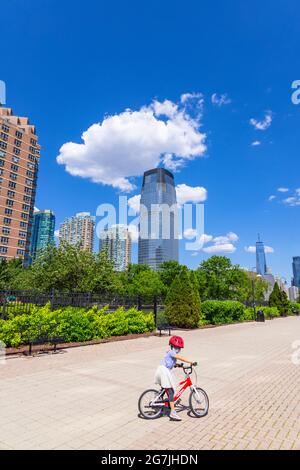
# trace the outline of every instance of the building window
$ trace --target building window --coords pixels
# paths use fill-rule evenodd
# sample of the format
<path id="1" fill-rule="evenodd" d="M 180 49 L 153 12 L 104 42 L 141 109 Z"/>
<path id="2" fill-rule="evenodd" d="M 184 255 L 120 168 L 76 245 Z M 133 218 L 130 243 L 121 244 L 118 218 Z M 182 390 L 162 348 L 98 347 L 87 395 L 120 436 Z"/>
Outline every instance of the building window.
<path id="1" fill-rule="evenodd" d="M 12 215 L 13 212 L 12 209 L 6 208 L 5 209 L 5 215 Z"/>
<path id="2" fill-rule="evenodd" d="M 27 223 L 22 221 L 20 221 L 20 227 L 23 228 L 27 228 Z"/>
<path id="3" fill-rule="evenodd" d="M 20 131 L 16 131 L 16 133 L 15 134 L 18 139 L 22 139 L 23 135 Z"/>
<path id="4" fill-rule="evenodd" d="M 34 177 L 34 173 L 31 171 L 27 170 L 26 174 L 28 177 L 32 177 L 33 178 Z"/>
<path id="5" fill-rule="evenodd" d="M 24 250 L 20 249 L 17 250 L 17 255 L 19 255 L 23 256 L 24 254 Z"/>
<path id="6" fill-rule="evenodd" d="M 28 214 L 24 213 L 21 213 L 21 218 L 25 219 L 26 221 L 28 218 Z"/>
<path id="7" fill-rule="evenodd" d="M 9 235 L 10 233 L 10 228 L 4 227 L 2 229 L 2 233 L 5 235 Z"/>
<path id="8" fill-rule="evenodd" d="M 4 217 L 3 221 L 4 225 L 10 225 L 11 223 L 11 221 L 12 219 L 5 217 Z"/>
<path id="9" fill-rule="evenodd" d="M 10 177 L 12 180 L 16 180 L 17 178 L 17 174 L 13 173 L 10 173 Z"/>
<path id="10" fill-rule="evenodd" d="M 5 162 L 4 160 L 0 159 L 0 166 L 4 166 Z"/>
<path id="11" fill-rule="evenodd" d="M 8 247 L 0 246 L 0 253 L 7 253 L 8 249 Z"/>
<path id="12" fill-rule="evenodd" d="M 36 146 L 37 142 L 35 139 L 31 138 L 30 141 L 31 144 L 35 146 Z"/>
<path id="13" fill-rule="evenodd" d="M 19 233 L 19 237 L 24 238 L 28 237 L 27 236 L 27 233 L 26 232 L 20 231 Z"/>
<path id="14" fill-rule="evenodd" d="M 21 147 L 22 142 L 16 139 L 14 141 L 15 146 L 17 147 Z"/>
<path id="15" fill-rule="evenodd" d="M 14 163 L 19 163 L 20 159 L 19 157 L 14 156 L 13 155 L 12 160 Z"/>
<path id="16" fill-rule="evenodd" d="M 24 240 L 19 240 L 18 242 L 18 246 L 24 247 L 26 243 L 26 241 Z"/>
<path id="17" fill-rule="evenodd" d="M 30 203 L 31 202 L 31 198 L 28 196 L 23 196 L 23 201 L 27 203 Z"/>
<path id="18" fill-rule="evenodd" d="M 18 171 L 19 167 L 17 165 L 13 164 L 11 164 L 11 170 L 16 171 Z"/>
<path id="19" fill-rule="evenodd" d="M 0 141 L 0 148 L 5 149 L 7 149 L 7 143 Z"/>
<path id="20" fill-rule="evenodd" d="M 3 133 L 2 131 L 0 134 L 0 138 L 6 141 L 8 140 L 8 135 Z"/>
<path id="21" fill-rule="evenodd" d="M 0 151 L 0 157 L 1 157 L 5 158 L 6 156 L 6 152 L 5 152 L 1 150 Z"/>
<path id="22" fill-rule="evenodd" d="M 16 183 L 11 181 L 9 181 L 8 186 L 11 188 L 15 189 L 16 187 Z"/>
<path id="23" fill-rule="evenodd" d="M 11 198 L 13 198 L 15 196 L 15 192 L 10 190 L 7 191 L 7 196 Z"/>
<path id="24" fill-rule="evenodd" d="M 24 211 L 29 211 L 30 207 L 29 205 L 24 204 L 23 203 L 22 208 Z"/>
<path id="25" fill-rule="evenodd" d="M 33 181 L 31 180 L 26 179 L 25 182 L 28 186 L 32 186 L 33 185 Z"/>
<path id="26" fill-rule="evenodd" d="M 2 127 L 2 129 L 3 131 L 8 133 L 9 131 L 9 127 L 3 124 Z"/>
<path id="27" fill-rule="evenodd" d="M 10 207 L 12 207 L 14 205 L 14 201 L 9 199 L 6 200 L 6 205 Z"/>
<path id="28" fill-rule="evenodd" d="M 13 151 L 16 155 L 20 155 L 20 149 L 16 148 L 14 148 Z"/>
<path id="29" fill-rule="evenodd" d="M 30 188 L 25 187 L 24 192 L 27 194 L 32 194 L 32 189 Z"/>
<path id="30" fill-rule="evenodd" d="M 8 237 L 1 236 L 0 241 L 1 243 L 6 244 L 8 243 L 9 239 Z"/>

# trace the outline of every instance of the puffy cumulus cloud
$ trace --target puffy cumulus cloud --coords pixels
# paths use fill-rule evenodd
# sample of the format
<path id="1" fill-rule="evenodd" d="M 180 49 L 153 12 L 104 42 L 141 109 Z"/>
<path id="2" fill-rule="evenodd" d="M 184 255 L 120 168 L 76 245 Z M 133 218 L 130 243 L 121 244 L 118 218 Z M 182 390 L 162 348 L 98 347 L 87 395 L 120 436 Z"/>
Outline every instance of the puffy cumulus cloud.
<path id="1" fill-rule="evenodd" d="M 300 204 L 300 197 L 298 196 L 292 196 L 287 198 L 282 201 L 284 203 L 282 204 L 288 205 L 293 207 L 294 206 L 299 206 Z"/>
<path id="2" fill-rule="evenodd" d="M 250 120 L 250 124 L 257 130 L 259 130 L 264 131 L 270 127 L 272 122 L 273 116 L 271 111 L 267 111 L 265 114 L 264 119 L 261 121 L 256 120 L 255 118 L 251 118 Z"/>
<path id="3" fill-rule="evenodd" d="M 127 109 L 119 114 L 105 117 L 101 122 L 93 124 L 81 135 L 82 143 L 66 142 L 60 149 L 57 159 L 58 163 L 65 166 L 66 171 L 72 175 L 90 179 L 94 182 L 109 185 L 122 191 L 132 191 L 135 187 L 133 177 L 141 175 L 147 169 L 157 167 L 163 160 L 169 168 L 176 169 L 188 161 L 203 156 L 206 150 L 206 134 L 200 131 L 200 125 L 201 114 L 198 107 L 202 105 L 202 94 L 182 94 L 179 104 L 168 100 L 161 102 L 154 100 L 149 106 L 144 106 L 137 111 Z"/>
<path id="4" fill-rule="evenodd" d="M 213 105 L 220 107 L 231 103 L 231 99 L 229 98 L 227 94 L 223 94 L 217 95 L 219 94 L 215 93 L 211 96 L 211 101 Z"/>
<path id="5" fill-rule="evenodd" d="M 270 202 L 274 200 L 275 198 L 276 200 L 276 196 L 275 195 L 271 195 L 270 197 L 269 195 L 268 201 L 270 201 Z"/>
<path id="6" fill-rule="evenodd" d="M 256 253 L 256 246 L 248 246 L 244 247 L 244 250 L 249 253 Z M 264 248 L 265 248 L 265 253 L 274 253 L 274 249 L 271 247 L 266 245 Z"/>
<path id="7" fill-rule="evenodd" d="M 255 142 L 254 140 L 251 144 L 251 146 L 255 147 L 256 146 L 260 146 L 261 144 L 261 142 L 257 140 Z"/>
<path id="8" fill-rule="evenodd" d="M 217 245 L 221 245 L 226 244 L 230 242 L 237 242 L 239 238 L 234 232 L 229 232 L 228 234 L 224 236 L 220 236 L 213 238 L 213 242 Z"/>
<path id="9" fill-rule="evenodd" d="M 207 198 L 207 190 L 203 187 L 199 187 L 201 186 L 195 187 L 189 186 L 185 184 L 180 184 L 176 186 L 177 204 L 181 206 L 189 202 L 195 203 L 204 202 Z M 134 213 L 138 213 L 140 209 L 140 203 L 141 195 L 135 195 L 128 199 L 128 205 Z"/>
<path id="10" fill-rule="evenodd" d="M 285 193 L 289 191 L 289 188 L 283 187 L 279 187 L 277 190 L 278 192 Z"/>
<path id="11" fill-rule="evenodd" d="M 209 254 L 216 253 L 232 253 L 236 251 L 236 247 L 231 243 L 226 243 L 222 244 L 219 244 L 213 245 L 206 247 L 202 248 L 205 253 L 211 253 Z"/>
<path id="12" fill-rule="evenodd" d="M 204 202 L 207 198 L 207 190 L 203 187 L 198 186 L 196 187 L 189 186 L 185 184 L 179 184 L 176 186 L 176 190 L 177 202 L 180 206 L 184 204 L 189 202 L 196 203 Z"/>

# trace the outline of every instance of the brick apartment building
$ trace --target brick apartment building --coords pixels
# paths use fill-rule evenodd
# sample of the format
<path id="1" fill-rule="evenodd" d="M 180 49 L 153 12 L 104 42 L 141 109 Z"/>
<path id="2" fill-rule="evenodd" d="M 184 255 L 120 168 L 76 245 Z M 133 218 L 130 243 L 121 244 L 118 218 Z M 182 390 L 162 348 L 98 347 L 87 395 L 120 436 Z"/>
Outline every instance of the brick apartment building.
<path id="1" fill-rule="evenodd" d="M 0 106 L 0 260 L 7 259 L 20 258 L 24 260 L 24 264 L 28 263 L 29 254 L 32 218 L 33 214 L 36 191 L 36 186 L 40 153 L 40 146 L 37 141 L 35 126 L 30 124 L 28 118 L 22 117 L 14 116 L 11 109 Z"/>

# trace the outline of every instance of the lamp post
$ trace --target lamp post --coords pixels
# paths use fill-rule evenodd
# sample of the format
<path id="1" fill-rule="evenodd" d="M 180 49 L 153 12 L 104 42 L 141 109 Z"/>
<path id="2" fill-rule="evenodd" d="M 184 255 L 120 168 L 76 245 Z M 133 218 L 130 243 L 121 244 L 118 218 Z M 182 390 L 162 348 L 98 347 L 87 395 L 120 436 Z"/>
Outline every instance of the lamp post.
<path id="1" fill-rule="evenodd" d="M 256 308 L 255 291 L 255 273 L 257 278 L 261 278 L 262 277 L 260 274 L 256 274 L 256 267 L 253 267 L 251 271 L 252 271 L 252 290 L 253 308 L 254 320 L 255 322 L 257 317 L 256 314 Z"/>

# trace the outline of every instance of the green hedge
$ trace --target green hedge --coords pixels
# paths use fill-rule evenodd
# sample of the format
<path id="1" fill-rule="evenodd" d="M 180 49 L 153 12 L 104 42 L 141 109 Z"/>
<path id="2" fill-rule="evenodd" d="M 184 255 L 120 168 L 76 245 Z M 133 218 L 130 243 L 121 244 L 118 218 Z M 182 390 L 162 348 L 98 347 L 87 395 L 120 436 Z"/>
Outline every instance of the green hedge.
<path id="1" fill-rule="evenodd" d="M 94 307 L 87 311 L 83 309 L 71 307 L 51 311 L 49 304 L 44 307 L 35 307 L 30 314 L 23 314 L 12 318 L 8 320 L 0 320 L 0 339 L 8 346 L 16 347 L 29 342 L 34 341 L 40 337 L 44 337 L 50 339 L 56 337 L 63 338 L 65 342 L 82 342 L 94 339 L 101 339 L 115 336 L 154 331 L 155 327 L 152 313 L 147 314 L 134 308 L 127 310 L 120 308 L 112 313 L 107 313 L 107 308 L 99 309 Z"/>
<path id="2" fill-rule="evenodd" d="M 245 306 L 241 303 L 237 301 L 225 301 L 210 300 L 202 302 L 202 314 L 204 315 L 205 323 L 208 324 L 214 324 L 218 325 L 223 324 L 234 323 L 234 322 L 246 320 L 246 311 Z"/>

